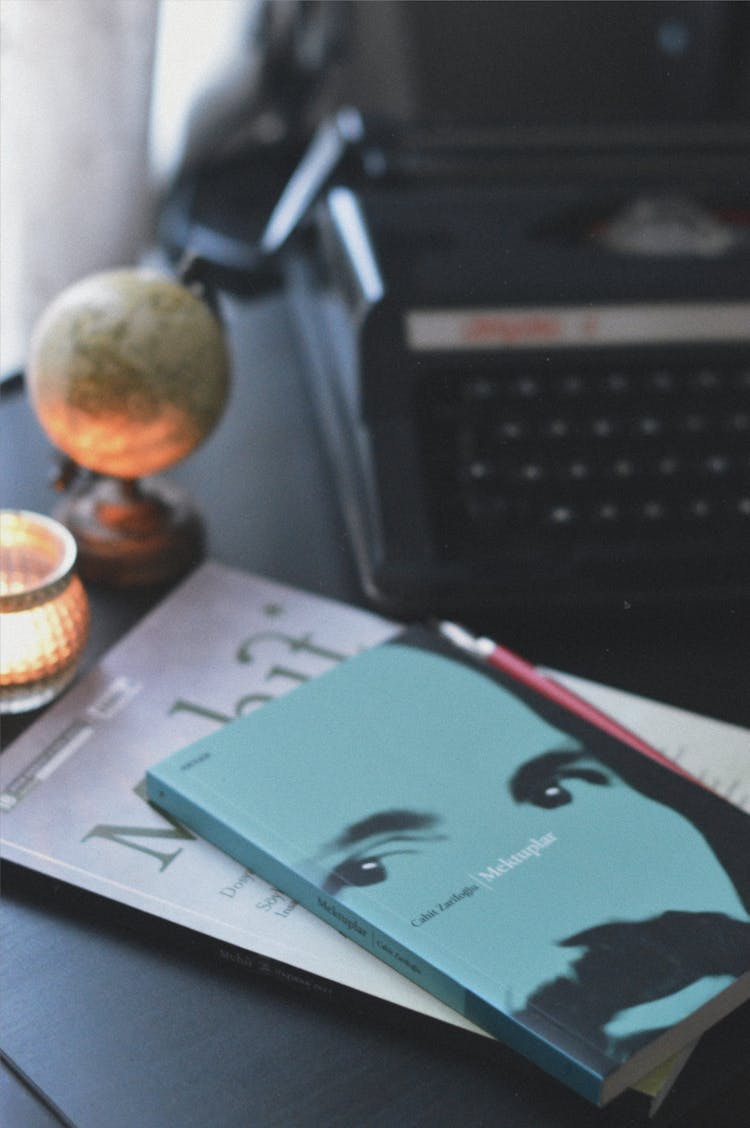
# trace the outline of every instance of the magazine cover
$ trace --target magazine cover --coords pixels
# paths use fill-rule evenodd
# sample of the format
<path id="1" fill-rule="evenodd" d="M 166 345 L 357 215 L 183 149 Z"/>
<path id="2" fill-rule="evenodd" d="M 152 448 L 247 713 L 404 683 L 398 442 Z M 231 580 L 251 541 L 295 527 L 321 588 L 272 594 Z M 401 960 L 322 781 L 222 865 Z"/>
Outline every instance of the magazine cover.
<path id="1" fill-rule="evenodd" d="M 395 632 L 396 626 L 377 615 L 209 560 L 198 568 L 104 656 L 95 668 L 38 719 L 0 758 L 0 843 L 3 859 L 187 929 L 218 960 L 262 974 L 313 986 L 360 991 L 362 1003 L 371 997 L 477 1033 L 472 1023 L 334 931 L 282 892 L 155 808 L 146 800 L 145 771 L 153 761 L 255 710 Z"/>
<path id="2" fill-rule="evenodd" d="M 477 1034 L 477 1026 L 310 914 L 290 897 L 150 805 L 145 796 L 145 771 L 154 760 L 213 732 L 395 633 L 398 628 L 380 617 L 213 561 L 196 570 L 125 636 L 82 679 L 38 718 L 0 757 L 0 845 L 3 858 L 39 875 L 41 881 L 62 882 L 110 904 L 118 916 L 148 923 L 140 914 L 190 932 L 185 940 L 212 959 L 324 993 L 358 991 L 358 1002 L 400 1006 Z M 553 676 L 652 742 L 669 757 L 750 811 L 750 731 L 561 673 Z"/>

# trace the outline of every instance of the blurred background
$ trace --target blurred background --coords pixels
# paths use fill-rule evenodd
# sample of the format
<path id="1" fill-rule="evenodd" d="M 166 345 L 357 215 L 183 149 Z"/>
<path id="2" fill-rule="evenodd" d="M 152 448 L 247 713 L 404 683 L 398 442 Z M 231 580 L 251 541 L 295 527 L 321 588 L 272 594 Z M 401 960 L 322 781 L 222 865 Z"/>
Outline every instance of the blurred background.
<path id="1" fill-rule="evenodd" d="M 674 127 L 748 122 L 750 6 L 738 2 L 518 3 L 511 0 L 406 0 L 2 0 L 1 185 L 2 245 L 2 374 L 21 367 L 31 326 L 48 301 L 68 283 L 96 269 L 137 262 L 154 239 L 159 209 L 188 169 L 220 166 L 250 156 L 255 185 L 241 182 L 249 203 L 266 212 L 318 121 L 338 104 L 350 103 L 395 123 L 425 119 L 444 125 L 474 123 L 513 131 L 570 128 L 617 129 L 657 123 Z"/>

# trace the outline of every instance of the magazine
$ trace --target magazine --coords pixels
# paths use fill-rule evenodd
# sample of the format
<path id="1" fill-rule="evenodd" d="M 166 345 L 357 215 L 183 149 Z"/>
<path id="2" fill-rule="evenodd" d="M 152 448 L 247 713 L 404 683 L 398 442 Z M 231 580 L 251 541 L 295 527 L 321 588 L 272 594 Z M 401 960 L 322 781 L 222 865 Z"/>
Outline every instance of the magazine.
<path id="1" fill-rule="evenodd" d="M 340 660 L 389 638 L 400 628 L 379 616 L 210 561 L 187 578 L 98 662 L 95 666 L 0 756 L 0 849 L 3 859 L 184 929 L 228 964 L 322 988 L 336 985 L 479 1034 L 472 1023 L 308 913 L 288 897 L 154 809 L 145 798 L 145 770 L 157 760 L 336 665 Z M 750 732 L 557 673 L 553 674 L 648 739 L 692 773 L 710 772 L 710 784 L 750 811 Z"/>

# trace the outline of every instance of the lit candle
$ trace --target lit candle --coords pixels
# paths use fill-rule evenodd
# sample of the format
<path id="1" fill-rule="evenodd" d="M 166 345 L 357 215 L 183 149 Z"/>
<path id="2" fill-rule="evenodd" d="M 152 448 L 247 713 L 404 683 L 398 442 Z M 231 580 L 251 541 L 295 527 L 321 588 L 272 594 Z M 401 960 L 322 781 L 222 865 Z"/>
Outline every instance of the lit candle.
<path id="1" fill-rule="evenodd" d="M 77 553 L 76 542 L 67 529 L 49 518 L 22 510 L 0 510 L 0 712 L 15 713 L 39 707 L 57 696 L 73 678 L 88 637 L 89 609 L 85 591 L 75 571 Z"/>

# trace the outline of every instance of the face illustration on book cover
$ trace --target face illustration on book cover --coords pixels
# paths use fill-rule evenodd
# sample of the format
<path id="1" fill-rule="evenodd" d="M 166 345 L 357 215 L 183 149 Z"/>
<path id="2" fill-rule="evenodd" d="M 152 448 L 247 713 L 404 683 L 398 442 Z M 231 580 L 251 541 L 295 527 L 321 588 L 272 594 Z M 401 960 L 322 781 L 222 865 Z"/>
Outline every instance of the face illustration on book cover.
<path id="1" fill-rule="evenodd" d="M 467 962 L 486 971 L 505 988 L 505 1009 L 533 1025 L 540 1015 L 582 1034 L 591 1047 L 617 1063 L 750 969 L 750 917 L 742 899 L 750 890 L 720 860 L 691 813 L 653 790 L 653 769 L 639 753 L 588 731 L 576 736 L 576 726 L 553 724 L 526 700 L 497 692 L 496 683 L 428 654 L 437 665 L 420 685 L 409 684 L 410 709 L 400 710 L 398 663 L 388 670 L 382 689 L 409 741 L 408 716 L 420 716 L 430 744 L 430 713 L 440 694 L 441 667 L 452 667 L 442 690 L 462 697 L 461 715 L 483 718 L 456 743 L 455 761 L 434 774 L 426 757 L 420 777 L 392 775 L 399 751 L 383 749 L 388 780 L 374 763 L 360 763 L 353 818 L 342 826 L 338 803 L 329 804 L 331 834 L 313 860 L 318 887 L 366 915 L 367 898 L 374 898 L 407 921 L 415 937 L 458 948 Z M 448 811 L 432 801 L 434 776 L 447 777 L 454 802 Z M 488 918 L 498 939 L 493 951 L 488 950 Z M 398 805 L 376 801 L 386 794 L 399 795 Z"/>

